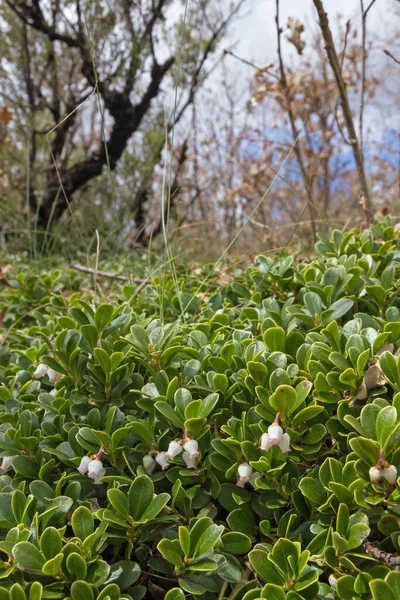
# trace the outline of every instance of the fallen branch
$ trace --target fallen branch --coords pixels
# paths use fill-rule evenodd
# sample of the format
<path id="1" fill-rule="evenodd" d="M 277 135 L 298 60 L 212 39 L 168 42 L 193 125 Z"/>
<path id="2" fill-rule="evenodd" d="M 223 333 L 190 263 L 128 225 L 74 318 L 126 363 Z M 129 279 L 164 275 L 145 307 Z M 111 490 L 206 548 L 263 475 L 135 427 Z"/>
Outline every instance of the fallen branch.
<path id="1" fill-rule="evenodd" d="M 386 552 L 379 549 L 374 546 L 369 542 L 364 544 L 365 551 L 372 557 L 381 562 L 396 568 L 396 569 L 400 569 L 400 556 L 397 556 L 391 553 Z"/>
<path id="2" fill-rule="evenodd" d="M 150 280 L 150 277 L 144 279 L 134 278 L 130 278 L 120 274 L 116 274 L 108 272 L 87 267 L 83 265 L 78 264 L 74 264 L 70 267 L 78 271 L 87 273 L 115 280 L 129 282 L 137 284 L 141 284 L 145 283 Z"/>

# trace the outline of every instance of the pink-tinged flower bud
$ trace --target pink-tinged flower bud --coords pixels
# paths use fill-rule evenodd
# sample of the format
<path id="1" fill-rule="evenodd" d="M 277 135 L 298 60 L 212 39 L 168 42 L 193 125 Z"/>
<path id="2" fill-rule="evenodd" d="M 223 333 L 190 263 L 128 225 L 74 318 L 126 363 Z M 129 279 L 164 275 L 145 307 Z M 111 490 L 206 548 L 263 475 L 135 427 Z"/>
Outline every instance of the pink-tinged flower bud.
<path id="1" fill-rule="evenodd" d="M 183 452 L 182 457 L 186 465 L 186 468 L 190 469 L 195 468 L 195 464 L 196 456 L 192 456 L 187 452 Z"/>
<path id="2" fill-rule="evenodd" d="M 390 484 L 395 485 L 397 480 L 397 469 L 394 465 L 390 465 L 390 466 L 384 469 L 383 472 L 383 476 Z"/>
<path id="3" fill-rule="evenodd" d="M 5 474 L 12 466 L 12 462 L 13 458 L 11 457 L 5 456 L 7 457 L 3 457 L 2 462 L 0 468 L 0 474 Z"/>
<path id="4" fill-rule="evenodd" d="M 238 468 L 237 472 L 239 477 L 239 482 L 244 484 L 245 483 L 249 481 L 251 475 L 252 475 L 253 471 L 252 467 L 247 463 L 242 463 Z M 238 487 L 242 487 L 244 486 L 240 486 Z"/>
<path id="5" fill-rule="evenodd" d="M 373 483 L 377 482 L 381 479 L 382 475 L 382 474 L 381 470 L 376 467 L 371 467 L 369 470 L 369 474 L 371 482 Z"/>
<path id="6" fill-rule="evenodd" d="M 279 449 L 280 447 L 281 452 L 286 453 L 290 452 L 290 435 L 286 433 L 284 433 L 281 440 L 279 444 Z"/>
<path id="7" fill-rule="evenodd" d="M 268 433 L 270 445 L 278 445 L 282 439 L 283 431 L 282 427 L 275 421 L 272 425 L 269 426 L 267 431 Z"/>
<path id="8" fill-rule="evenodd" d="M 166 451 L 167 458 L 172 459 L 182 452 L 182 446 L 176 441 L 171 441 L 168 447 L 167 453 Z"/>
<path id="9" fill-rule="evenodd" d="M 62 374 L 50 368 L 49 368 L 47 372 L 47 373 L 50 383 L 55 383 L 59 381 L 62 377 Z"/>
<path id="10" fill-rule="evenodd" d="M 249 479 L 249 483 L 255 490 L 259 489 L 258 484 L 257 486 L 256 480 L 262 476 L 261 473 L 257 472 L 253 472 Z"/>
<path id="11" fill-rule="evenodd" d="M 36 379 L 44 377 L 48 372 L 49 367 L 48 369 L 47 365 L 40 363 L 33 374 Z"/>
<path id="12" fill-rule="evenodd" d="M 270 439 L 268 433 L 264 433 L 261 437 L 261 442 L 260 449 L 266 451 L 270 448 L 272 444 L 271 445 Z"/>
<path id="13" fill-rule="evenodd" d="M 147 474 L 150 475 L 152 474 L 155 468 L 157 463 L 155 461 L 150 455 L 146 455 L 145 457 L 144 455 L 142 462 L 143 462 L 143 466 Z"/>
<path id="14" fill-rule="evenodd" d="M 80 464 L 77 470 L 83 475 L 87 473 L 88 472 L 88 468 L 91 461 L 92 460 L 88 457 L 90 456 L 84 456 L 81 460 Z"/>
<path id="15" fill-rule="evenodd" d="M 103 469 L 103 466 L 102 461 L 98 460 L 99 459 L 95 459 L 90 461 L 88 465 L 88 470 L 87 472 L 89 477 L 93 479 L 98 479 Z"/>
<path id="16" fill-rule="evenodd" d="M 157 454 L 155 458 L 155 461 L 161 466 L 162 470 L 166 470 L 170 466 L 168 462 L 168 458 L 165 452 L 161 452 Z"/>
<path id="17" fill-rule="evenodd" d="M 198 442 L 195 440 L 189 440 L 183 445 L 184 450 L 188 453 L 189 457 L 194 459 L 198 456 L 199 456 L 198 446 Z"/>

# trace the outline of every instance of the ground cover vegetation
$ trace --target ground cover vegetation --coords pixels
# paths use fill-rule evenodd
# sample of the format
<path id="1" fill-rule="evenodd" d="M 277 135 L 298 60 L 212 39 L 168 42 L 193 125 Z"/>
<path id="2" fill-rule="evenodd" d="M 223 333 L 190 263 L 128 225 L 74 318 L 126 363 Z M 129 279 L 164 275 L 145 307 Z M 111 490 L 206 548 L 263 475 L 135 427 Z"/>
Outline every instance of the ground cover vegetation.
<path id="1" fill-rule="evenodd" d="M 174 277 L 165 269 L 143 283 L 102 281 L 102 294 L 91 294 L 91 275 L 67 269 L 49 270 L 11 267 L 2 271 L 0 299 L 0 600 L 70 599 L 75 600 L 161 599 L 252 600 L 374 599 L 397 600 L 400 596 L 400 498 L 397 473 L 400 468 L 400 331 L 399 280 L 400 238 L 389 217 L 364 232 L 335 230 L 329 238 L 319 235 L 314 259 L 303 260 L 284 253 L 274 257 L 258 256 L 250 266 L 235 269 L 223 283 L 217 281 L 218 269 L 209 265 Z"/>

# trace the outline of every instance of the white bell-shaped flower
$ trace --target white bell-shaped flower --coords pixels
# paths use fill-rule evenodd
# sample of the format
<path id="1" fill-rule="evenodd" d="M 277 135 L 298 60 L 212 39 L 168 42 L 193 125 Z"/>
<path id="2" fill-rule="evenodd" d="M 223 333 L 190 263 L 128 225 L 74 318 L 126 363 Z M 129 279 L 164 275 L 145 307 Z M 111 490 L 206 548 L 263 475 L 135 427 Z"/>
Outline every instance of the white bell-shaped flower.
<path id="1" fill-rule="evenodd" d="M 172 459 L 182 452 L 182 447 L 180 443 L 176 441 L 171 441 L 166 452 L 167 458 Z"/>
<path id="2" fill-rule="evenodd" d="M 383 470 L 383 476 L 390 484 L 395 485 L 397 480 L 397 468 L 393 465 L 389 465 L 388 467 Z"/>
<path id="3" fill-rule="evenodd" d="M 82 457 L 80 464 L 77 470 L 82 474 L 87 474 L 89 465 L 91 461 L 90 457 L 89 456 L 86 456 Z"/>
<path id="4" fill-rule="evenodd" d="M 186 441 L 183 447 L 184 449 L 190 457 L 191 458 L 195 458 L 200 455 L 199 454 L 198 447 L 198 442 L 195 440 L 191 439 L 187 441 Z"/>
<path id="5" fill-rule="evenodd" d="M 260 449 L 265 450 L 263 451 L 268 451 L 268 449 L 272 446 L 268 433 L 264 433 L 261 437 L 261 442 Z"/>
<path id="6" fill-rule="evenodd" d="M 161 452 L 156 455 L 155 460 L 159 465 L 160 467 L 161 465 L 162 470 L 166 470 L 170 466 L 168 460 L 168 458 L 165 452 Z"/>
<path id="7" fill-rule="evenodd" d="M 62 378 L 62 374 L 50 368 L 49 368 L 47 372 L 47 373 L 50 383 L 54 383 L 58 382 Z"/>
<path id="8" fill-rule="evenodd" d="M 195 464 L 196 456 L 192 456 L 187 452 L 183 452 L 182 457 L 185 463 L 187 468 L 190 469 L 195 468 Z"/>
<path id="9" fill-rule="evenodd" d="M 277 421 L 273 422 L 268 428 L 267 432 L 269 437 L 269 441 L 271 445 L 278 445 L 280 442 L 282 438 L 283 434 L 283 430 L 281 426 L 279 425 Z"/>
<path id="10" fill-rule="evenodd" d="M 371 467 L 369 470 L 369 476 L 372 483 L 378 482 L 381 478 L 382 476 L 382 474 L 381 470 L 376 467 Z"/>
<path id="11" fill-rule="evenodd" d="M 2 462 L 0 468 L 0 474 L 3 474 L 7 472 L 12 466 L 12 462 L 13 458 L 11 457 L 5 456 L 7 457 L 3 457 Z"/>
<path id="12" fill-rule="evenodd" d="M 48 372 L 49 369 L 46 364 L 40 363 L 33 374 L 36 379 L 44 377 Z"/>
<path id="13" fill-rule="evenodd" d="M 87 470 L 88 477 L 96 481 L 105 474 L 105 470 L 102 463 L 99 459 L 95 459 L 90 461 L 88 465 L 88 472 Z"/>
<path id="14" fill-rule="evenodd" d="M 281 440 L 279 444 L 279 449 L 280 447 L 281 452 L 285 453 L 290 452 L 290 436 L 288 433 L 284 433 Z"/>
<path id="15" fill-rule="evenodd" d="M 238 487 L 244 487 L 245 483 L 249 482 L 251 476 L 253 472 L 253 470 L 251 466 L 247 463 L 242 463 L 238 468 L 237 473 L 239 478 L 237 483 Z"/>
<path id="16" fill-rule="evenodd" d="M 144 455 L 142 462 L 143 462 L 143 466 L 147 474 L 150 475 L 152 474 L 155 468 L 157 463 L 155 461 L 150 455 L 146 455 L 145 457 Z"/>

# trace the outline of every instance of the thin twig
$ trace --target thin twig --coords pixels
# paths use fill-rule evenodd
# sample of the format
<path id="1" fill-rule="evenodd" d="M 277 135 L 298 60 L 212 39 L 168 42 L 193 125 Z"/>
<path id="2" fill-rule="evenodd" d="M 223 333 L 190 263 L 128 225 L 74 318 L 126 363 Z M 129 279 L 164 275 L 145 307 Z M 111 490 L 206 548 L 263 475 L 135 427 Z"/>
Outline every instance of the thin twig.
<path id="1" fill-rule="evenodd" d="M 150 277 L 144 279 L 134 278 L 130 278 L 120 274 L 116 274 L 103 271 L 95 269 L 78 264 L 72 264 L 71 268 L 78 271 L 95 275 L 96 276 L 103 277 L 115 280 L 122 281 L 131 282 L 137 284 L 141 284 L 146 282 L 150 280 Z"/>
<path id="2" fill-rule="evenodd" d="M 224 48 L 223 53 L 224 55 L 228 55 L 234 58 L 244 64 L 251 67 L 256 70 L 260 69 L 258 68 L 261 68 L 252 62 L 237 55 L 231 51 Z"/>
<path id="3" fill-rule="evenodd" d="M 385 49 L 384 48 L 384 53 L 390 57 L 393 61 L 399 65 L 400 65 L 400 60 L 395 57 L 394 56 L 389 50 Z"/>
<path id="4" fill-rule="evenodd" d="M 354 121 L 347 92 L 346 85 L 341 72 L 340 65 L 333 39 L 327 15 L 322 0 L 312 0 L 315 6 L 318 14 L 320 27 L 324 41 L 328 60 L 334 74 L 336 80 L 343 111 L 343 116 L 345 121 L 351 144 L 360 186 L 361 196 L 361 203 L 363 208 L 366 227 L 370 225 L 372 217 L 372 206 L 366 177 L 361 149 L 355 128 Z"/>
<path id="5" fill-rule="evenodd" d="M 362 70 L 361 83 L 360 106 L 359 125 L 359 129 L 360 149 L 363 154 L 363 126 L 364 106 L 365 98 L 366 76 L 366 46 L 367 30 L 366 25 L 368 12 L 372 7 L 376 0 L 372 0 L 369 4 L 365 10 L 364 7 L 364 0 L 360 0 L 361 11 L 362 19 Z"/>

